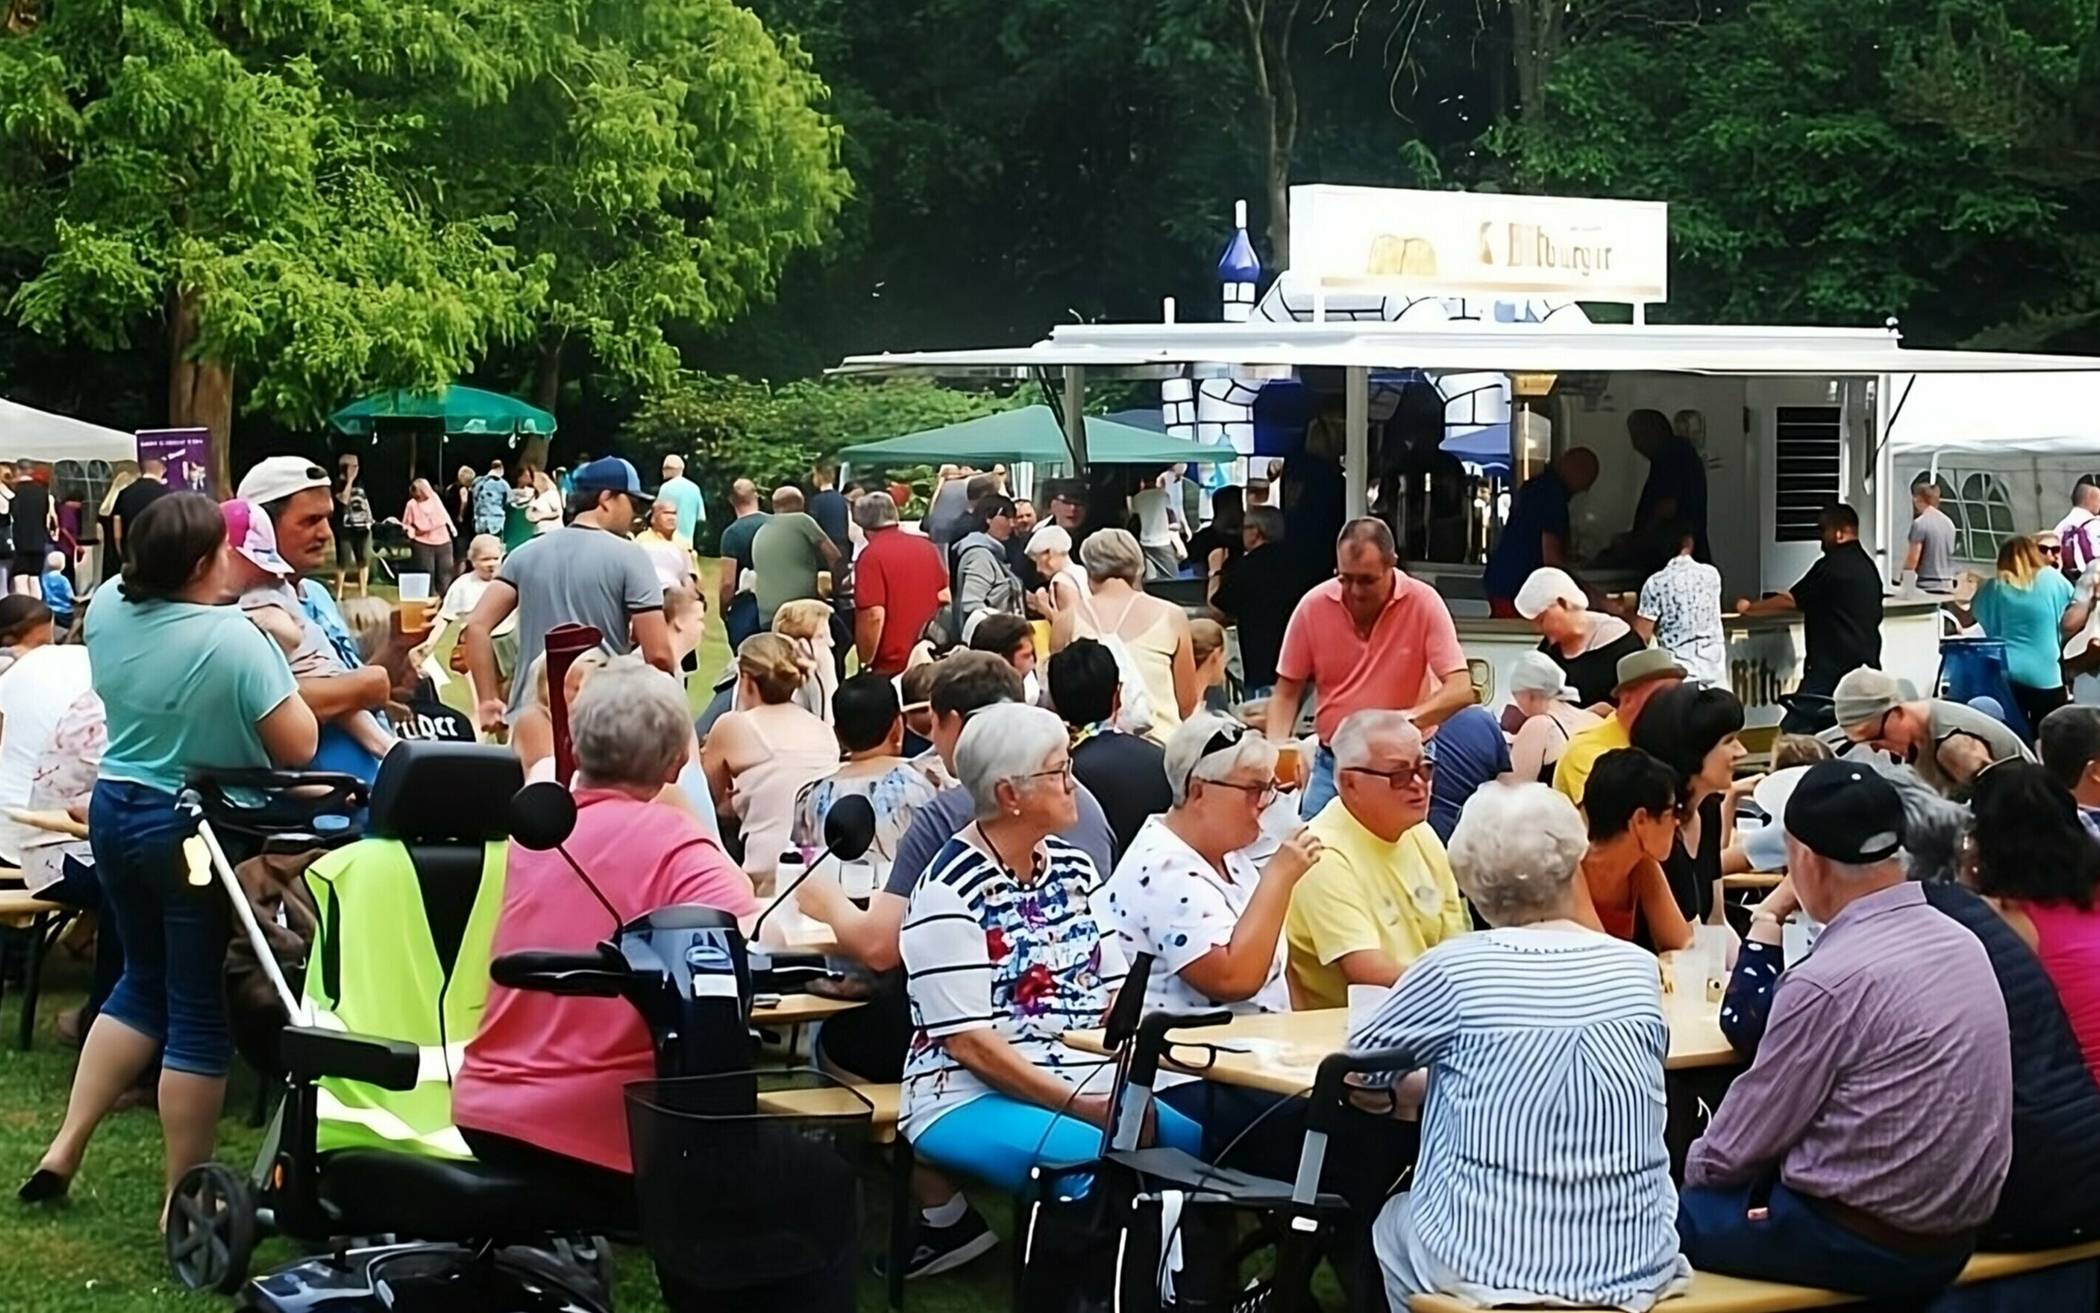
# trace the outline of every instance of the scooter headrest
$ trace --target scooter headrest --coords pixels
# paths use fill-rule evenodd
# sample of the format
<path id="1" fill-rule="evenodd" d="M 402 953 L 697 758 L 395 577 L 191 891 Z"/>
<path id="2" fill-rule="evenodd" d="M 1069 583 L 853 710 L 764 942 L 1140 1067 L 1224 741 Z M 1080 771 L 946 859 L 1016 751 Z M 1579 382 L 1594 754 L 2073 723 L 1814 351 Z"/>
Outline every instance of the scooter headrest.
<path id="1" fill-rule="evenodd" d="M 385 757 L 372 790 L 367 834 L 409 843 L 483 843 L 508 838 L 507 816 L 510 800 L 523 784 L 523 768 L 513 751 L 500 746 L 427 740 L 403 740 Z"/>

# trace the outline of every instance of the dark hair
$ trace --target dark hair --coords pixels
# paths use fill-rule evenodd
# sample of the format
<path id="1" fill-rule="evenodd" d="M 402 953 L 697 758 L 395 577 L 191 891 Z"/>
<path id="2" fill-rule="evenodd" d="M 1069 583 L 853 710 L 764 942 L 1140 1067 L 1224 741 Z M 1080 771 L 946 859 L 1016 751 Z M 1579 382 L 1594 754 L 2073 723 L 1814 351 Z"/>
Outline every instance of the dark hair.
<path id="1" fill-rule="evenodd" d="M 997 476 L 991 473 L 981 473 L 971 477 L 965 484 L 965 496 L 966 504 L 973 506 L 998 492 L 999 484 Z"/>
<path id="2" fill-rule="evenodd" d="M 1023 617 L 1007 613 L 996 612 L 982 616 L 976 625 L 968 645 L 970 650 L 992 653 L 1004 659 L 1010 659 L 1015 650 L 1024 642 L 1033 642 L 1033 632 L 1030 623 Z"/>
<path id="3" fill-rule="evenodd" d="M 1120 683 L 1120 672 L 1114 655 L 1104 644 L 1089 638 L 1077 638 L 1047 662 L 1047 683 L 1053 705 L 1068 724 L 1079 726 L 1094 724 L 1107 720 L 1112 713 L 1115 695 Z"/>
<path id="4" fill-rule="evenodd" d="M 1274 507 L 1259 505 L 1245 509 L 1242 527 L 1251 525 L 1260 533 L 1265 544 L 1273 545 L 1284 541 L 1286 520 L 1282 512 Z"/>
<path id="5" fill-rule="evenodd" d="M 1818 522 L 1819 529 L 1828 530 L 1839 529 L 1857 532 L 1860 522 L 1856 510 L 1847 504 L 1841 502 L 1828 505 L 1819 513 Z"/>
<path id="6" fill-rule="evenodd" d="M 2093 905 L 2095 885 L 2100 882 L 2100 847 L 2083 825 L 2074 799 L 2038 764 L 2013 760 L 1995 764 L 1978 775 L 1971 790 L 1972 834 L 1975 850 L 1974 886 L 1980 894 L 2050 903 L 2067 903 L 2084 911 Z"/>
<path id="7" fill-rule="evenodd" d="M 2100 757 L 2100 708 L 2068 704 L 2051 712 L 2040 721 L 2036 743 L 2041 762 L 2053 780 L 2067 792 L 2074 792 L 2093 760 Z"/>
<path id="8" fill-rule="evenodd" d="M 598 488 L 579 488 L 572 489 L 566 500 L 566 514 L 565 519 L 572 520 L 578 515 L 598 510 L 603 494 L 616 490 Z"/>
<path id="9" fill-rule="evenodd" d="M 1690 783 L 1701 767 L 1707 754 L 1728 736 L 1742 731 L 1745 714 L 1740 700 L 1726 690 L 1681 684 L 1655 694 L 1645 705 L 1631 732 L 1632 745 L 1656 757 L 1676 775 L 1680 806 L 1687 802 Z"/>
<path id="10" fill-rule="evenodd" d="M 48 606 L 38 598 L 23 594 L 10 594 L 0 598 L 0 647 L 14 646 L 31 631 L 52 621 L 54 617 Z"/>
<path id="11" fill-rule="evenodd" d="M 1024 696 L 1024 684 L 1013 666 L 1002 657 L 983 652 L 961 651 L 942 659 L 928 699 L 935 714 L 968 713 L 999 702 L 1021 702 Z"/>
<path id="12" fill-rule="evenodd" d="M 975 531 L 984 531 L 991 519 L 1001 516 L 1012 517 L 1015 513 L 1015 506 L 1011 497 L 994 492 L 975 501 L 972 510 L 972 523 Z"/>
<path id="13" fill-rule="evenodd" d="M 835 733 L 842 749 L 849 753 L 867 751 L 879 746 L 888 738 L 900 715 L 900 703 L 897 692 L 890 679 L 871 672 L 861 672 L 840 683 L 833 696 L 832 709 Z"/>
<path id="14" fill-rule="evenodd" d="M 1638 748 L 1608 750 L 1597 759 L 1584 787 L 1583 805 L 1591 841 L 1601 841 L 1624 833 L 1637 813 L 1673 815 L 1680 799 L 1680 786 L 1676 773 L 1660 759 Z"/>
<path id="15" fill-rule="evenodd" d="M 125 531 L 125 560 L 119 594 L 130 602 L 172 599 L 188 586 L 200 565 L 209 560 L 227 541 L 226 524 L 217 502 L 200 493 L 182 491 L 165 494 L 151 503 Z"/>

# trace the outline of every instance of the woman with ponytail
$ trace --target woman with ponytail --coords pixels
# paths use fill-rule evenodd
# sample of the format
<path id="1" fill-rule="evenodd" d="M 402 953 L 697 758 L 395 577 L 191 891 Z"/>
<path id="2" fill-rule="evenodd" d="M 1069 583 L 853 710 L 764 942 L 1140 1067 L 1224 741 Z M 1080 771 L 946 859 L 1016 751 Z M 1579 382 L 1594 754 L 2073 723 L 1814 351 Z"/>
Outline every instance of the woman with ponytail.
<path id="1" fill-rule="evenodd" d="M 772 632 L 748 637 L 737 649 L 736 709 L 716 720 L 703 746 L 702 763 L 718 813 L 738 818 L 743 841 L 743 866 L 763 896 L 769 895 L 778 858 L 790 840 L 796 798 L 802 787 L 836 770 L 842 756 L 830 725 L 794 701 L 814 666 L 790 639 Z"/>

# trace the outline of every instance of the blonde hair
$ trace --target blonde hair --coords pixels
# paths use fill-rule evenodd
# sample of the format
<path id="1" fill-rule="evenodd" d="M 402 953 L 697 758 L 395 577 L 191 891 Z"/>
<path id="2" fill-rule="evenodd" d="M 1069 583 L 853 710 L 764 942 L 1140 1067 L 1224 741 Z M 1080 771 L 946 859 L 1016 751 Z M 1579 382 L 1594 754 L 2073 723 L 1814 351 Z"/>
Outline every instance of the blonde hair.
<path id="1" fill-rule="evenodd" d="M 338 606 L 345 626 L 358 645 L 361 657 L 368 662 L 373 661 L 388 639 L 393 616 L 393 607 L 383 599 L 364 596 L 343 600 Z"/>
<path id="2" fill-rule="evenodd" d="M 505 554 L 501 538 L 495 534 L 476 534 L 468 544 L 467 555 L 470 560 L 476 556 L 485 552 L 493 552 L 499 559 Z"/>
<path id="3" fill-rule="evenodd" d="M 544 652 L 533 660 L 527 674 L 531 689 L 532 704 L 543 710 L 551 710 L 551 696 L 545 656 Z M 591 672 L 605 665 L 609 659 L 603 649 L 593 648 L 580 655 L 570 668 L 572 672 L 580 669 L 584 672 L 579 678 L 587 682 Z"/>
<path id="4" fill-rule="evenodd" d="M 1833 758 L 1831 748 L 1813 735 L 1793 734 L 1782 734 L 1775 739 L 1772 748 L 1771 770 L 1775 772 L 1797 766 L 1804 766 Z"/>
<path id="5" fill-rule="evenodd" d="M 799 599 L 782 604 L 776 612 L 771 632 L 788 638 L 813 640 L 828 633 L 833 610 L 829 603 L 814 599 Z"/>
<path id="6" fill-rule="evenodd" d="M 776 705 L 788 702 L 801 687 L 804 680 L 813 668 L 808 658 L 797 652 L 790 639 L 776 633 L 760 633 L 747 638 L 737 649 L 736 659 L 740 675 L 751 680 L 765 705 Z"/>
<path id="7" fill-rule="evenodd" d="M 103 518 L 112 515 L 118 495 L 142 477 L 135 462 L 125 461 L 119 463 L 114 472 L 112 481 L 98 508 L 97 515 Z"/>
<path id="8" fill-rule="evenodd" d="M 1226 636 L 1223 627 L 1215 621 L 1207 618 L 1191 619 L 1189 626 L 1193 659 L 1199 666 L 1213 654 L 1225 646 Z"/>
<path id="9" fill-rule="evenodd" d="M 2030 587 L 2046 565 L 2034 538 L 2028 534 L 2010 536 L 2000 547 L 1996 562 L 1998 580 L 2012 586 L 2023 589 Z"/>

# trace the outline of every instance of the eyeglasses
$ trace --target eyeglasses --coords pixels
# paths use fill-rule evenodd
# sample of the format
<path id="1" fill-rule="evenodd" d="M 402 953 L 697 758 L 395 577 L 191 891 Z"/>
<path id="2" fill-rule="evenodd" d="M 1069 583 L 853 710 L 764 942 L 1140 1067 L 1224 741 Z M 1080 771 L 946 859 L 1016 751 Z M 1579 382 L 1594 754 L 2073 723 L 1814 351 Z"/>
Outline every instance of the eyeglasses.
<path id="1" fill-rule="evenodd" d="M 1388 788 L 1396 791 L 1413 786 L 1418 780 L 1425 785 L 1431 783 L 1435 769 L 1433 761 L 1424 760 L 1417 764 L 1402 765 L 1390 771 L 1381 771 L 1366 767 L 1342 767 L 1342 773 L 1352 773 L 1383 778 Z"/>
<path id="2" fill-rule="evenodd" d="M 1278 792 L 1277 784 L 1272 780 L 1251 784 L 1244 784 L 1221 780 L 1200 779 L 1193 782 L 1206 786 L 1223 787 L 1248 794 L 1258 807 L 1265 807 L 1274 800 Z"/>
<path id="3" fill-rule="evenodd" d="M 1012 778 L 1017 782 L 1056 777 L 1061 779 L 1066 790 L 1070 791 L 1074 778 L 1073 763 L 1068 759 L 1060 768 L 1023 774 Z"/>

